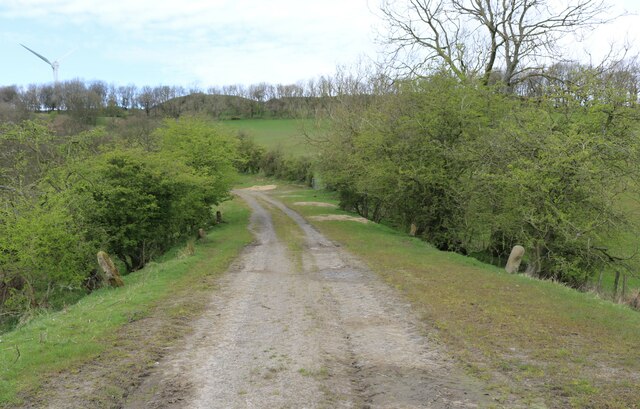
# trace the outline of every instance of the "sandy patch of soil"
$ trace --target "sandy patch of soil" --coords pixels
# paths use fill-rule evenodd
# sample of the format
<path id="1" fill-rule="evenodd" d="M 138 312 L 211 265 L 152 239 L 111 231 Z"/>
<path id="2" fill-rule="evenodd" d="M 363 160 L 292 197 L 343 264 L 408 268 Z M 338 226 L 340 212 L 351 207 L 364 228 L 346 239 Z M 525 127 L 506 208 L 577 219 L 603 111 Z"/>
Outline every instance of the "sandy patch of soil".
<path id="1" fill-rule="evenodd" d="M 347 215 L 337 215 L 324 215 L 310 216 L 309 219 L 317 221 L 353 221 L 365 224 L 371 222 L 367 219 L 362 217 L 358 217 Z"/>
<path id="2" fill-rule="evenodd" d="M 298 206 L 309 206 L 322 207 L 334 208 L 338 207 L 334 204 L 322 202 L 296 202 L 292 204 Z"/>
<path id="3" fill-rule="evenodd" d="M 255 185 L 253 186 L 248 188 L 240 189 L 238 190 L 255 191 L 266 191 L 275 190 L 277 187 L 277 185 Z"/>

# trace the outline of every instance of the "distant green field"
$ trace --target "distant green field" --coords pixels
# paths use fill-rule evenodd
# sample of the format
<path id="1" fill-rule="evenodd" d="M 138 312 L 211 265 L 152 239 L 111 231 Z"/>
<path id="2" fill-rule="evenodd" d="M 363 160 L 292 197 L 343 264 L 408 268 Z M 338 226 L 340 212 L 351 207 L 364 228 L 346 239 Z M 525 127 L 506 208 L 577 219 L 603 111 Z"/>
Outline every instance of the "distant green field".
<path id="1" fill-rule="evenodd" d="M 242 120 L 226 120 L 220 122 L 225 126 L 234 130 L 245 132 L 253 138 L 255 142 L 263 146 L 268 149 L 281 149 L 284 153 L 296 156 L 313 155 L 317 150 L 309 140 L 308 135 L 312 139 L 320 136 L 322 132 L 327 127 L 318 126 L 313 119 L 304 120 L 298 119 L 244 119 Z"/>

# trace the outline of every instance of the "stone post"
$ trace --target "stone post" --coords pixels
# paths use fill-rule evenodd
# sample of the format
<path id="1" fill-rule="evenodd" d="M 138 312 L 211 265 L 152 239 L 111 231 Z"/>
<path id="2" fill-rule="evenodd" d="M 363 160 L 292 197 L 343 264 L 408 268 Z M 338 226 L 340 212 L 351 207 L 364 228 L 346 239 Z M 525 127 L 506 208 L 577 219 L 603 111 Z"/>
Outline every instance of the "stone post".
<path id="1" fill-rule="evenodd" d="M 124 282 L 121 278 L 120 273 L 107 253 L 103 251 L 99 251 L 97 254 L 97 259 L 100 266 L 105 273 L 106 279 L 110 286 L 117 287 L 124 286 Z"/>
<path id="2" fill-rule="evenodd" d="M 519 245 L 515 245 L 510 254 L 509 258 L 505 267 L 505 270 L 509 273 L 517 273 L 523 257 L 525 252 L 525 248 Z"/>

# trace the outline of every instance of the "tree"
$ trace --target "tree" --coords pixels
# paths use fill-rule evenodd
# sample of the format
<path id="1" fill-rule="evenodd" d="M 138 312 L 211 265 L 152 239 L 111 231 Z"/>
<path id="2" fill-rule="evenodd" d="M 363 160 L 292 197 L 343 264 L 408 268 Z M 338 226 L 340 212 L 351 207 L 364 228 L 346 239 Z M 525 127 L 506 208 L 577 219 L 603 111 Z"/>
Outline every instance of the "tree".
<path id="1" fill-rule="evenodd" d="M 557 279 L 579 287 L 604 265 L 619 262 L 626 254 L 616 254 L 605 248 L 610 237 L 634 226 L 627 225 L 628 216 L 620 208 L 619 197 L 631 189 L 639 176 L 640 142 L 637 137 L 637 112 L 634 106 L 637 96 L 631 93 L 628 86 L 616 87 L 617 83 L 628 84 L 627 75 L 578 66 L 562 68 L 564 76 L 572 81 L 546 88 L 540 98 L 518 98 L 469 81 L 463 84 L 449 72 L 398 83 L 396 92 L 374 98 L 368 106 L 346 104 L 347 98 L 333 116 L 332 130 L 322 147 L 321 166 L 325 183 L 340 193 L 341 205 L 373 220 L 383 219 L 407 229 L 411 223 L 417 228 L 417 234 L 441 249 L 495 256 L 504 261 L 515 243 L 526 247 L 528 271 L 533 275 Z"/>
<path id="2" fill-rule="evenodd" d="M 88 85 L 87 89 L 90 96 L 89 97 L 98 108 L 106 107 L 108 103 L 109 87 L 105 82 L 101 81 L 94 81 L 89 84 Z"/>
<path id="3" fill-rule="evenodd" d="M 38 122 L 27 120 L 17 124 L 0 124 L 0 185 L 11 187 L 28 193 L 48 170 L 60 163 L 60 155 L 55 146 L 55 135 L 44 125 Z"/>
<path id="4" fill-rule="evenodd" d="M 53 85 L 43 85 L 38 87 L 39 106 L 43 107 L 49 111 L 52 111 L 59 107 L 60 93 L 59 84 L 55 84 Z"/>
<path id="5" fill-rule="evenodd" d="M 130 134 L 120 136 L 117 127 L 108 132 L 101 128 L 59 138 L 45 126 L 35 121 L 24 121 L 18 124 L 0 124 L 0 295 L 1 321 L 18 317 L 27 309 L 44 307 L 70 292 L 80 295 L 84 281 L 92 275 L 95 265 L 95 255 L 98 250 L 106 250 L 120 259 L 130 272 L 141 268 L 152 256 L 165 250 L 179 239 L 195 235 L 196 231 L 212 223 L 214 218 L 211 206 L 227 199 L 234 174 L 233 164 L 237 163 L 236 140 L 208 121 L 185 118 L 175 121 L 166 120 L 164 128 L 154 133 L 155 124 L 143 115 L 121 124 Z M 85 89 L 77 82 L 79 92 Z"/>
<path id="6" fill-rule="evenodd" d="M 154 151 L 158 149 L 158 139 L 153 133 L 160 123 L 159 120 L 152 118 L 142 114 L 135 113 L 119 121 L 108 124 L 108 131 L 117 136 L 122 145 L 136 149 L 140 149 L 149 152 Z"/>
<path id="7" fill-rule="evenodd" d="M 130 109 L 134 107 L 134 101 L 136 93 L 137 87 L 133 84 L 128 84 L 130 85 L 122 86 L 118 87 L 119 103 L 121 108 L 126 109 Z"/>
<path id="8" fill-rule="evenodd" d="M 71 213 L 69 203 L 59 189 L 60 183 L 49 176 L 66 161 L 79 156 L 86 158 L 88 152 L 85 148 L 98 136 L 93 133 L 66 138 L 57 138 L 42 124 L 32 121 L 24 121 L 18 124 L 2 124 L 0 130 L 0 306 L 11 317 L 20 315 L 26 309 L 45 306 L 60 293 L 80 290 L 83 281 L 92 271 L 97 243 L 86 235 L 77 218 Z"/>
<path id="9" fill-rule="evenodd" d="M 23 103 L 29 111 L 35 112 L 39 111 L 41 107 L 40 103 L 39 94 L 39 87 L 35 84 L 31 84 L 25 88 L 27 89 L 23 89 L 21 97 Z"/>
<path id="10" fill-rule="evenodd" d="M 623 91 L 615 92 L 612 86 L 603 86 L 602 78 L 596 81 L 585 71 L 574 74 L 583 80 L 575 98 L 565 97 L 566 105 L 559 108 L 551 96 L 540 105 L 532 103 L 516 107 L 502 117 L 492 133 L 490 141 L 482 139 L 467 148 L 480 158 L 468 184 L 474 194 L 467 212 L 468 225 L 488 227 L 487 240 L 491 251 L 505 258 L 513 244 L 523 244 L 528 250 L 529 272 L 534 275 L 562 280 L 578 288 L 607 263 L 620 261 L 606 249 L 607 237 L 629 228 L 628 217 L 620 207 L 620 197 L 630 190 L 633 181 L 638 179 L 639 142 L 632 127 L 637 120 L 637 114 L 619 98 L 627 94 Z M 587 102 L 581 97 L 589 94 Z"/>
<path id="11" fill-rule="evenodd" d="M 404 227 L 414 223 L 421 234 L 437 247 L 443 249 L 460 249 L 463 235 L 461 231 L 463 203 L 461 184 L 461 175 L 472 166 L 464 148 L 468 140 L 482 134 L 487 118 L 479 111 L 485 102 L 491 100 L 491 95 L 470 87 L 458 87 L 457 79 L 442 73 L 431 78 L 398 84 L 397 92 L 377 98 L 368 107 L 362 104 L 353 104 L 335 115 L 334 133 L 324 148 L 322 162 L 325 181 L 334 185 L 342 194 L 343 205 L 353 208 L 363 216 L 378 219 L 383 216 Z"/>
<path id="12" fill-rule="evenodd" d="M 115 151 L 101 156 L 90 161 L 73 165 L 69 173 L 73 182 L 73 195 L 77 208 L 78 219 L 84 220 L 90 237 L 101 231 L 106 239 L 107 250 L 114 253 L 126 266 L 128 271 L 133 271 L 143 267 L 153 253 L 162 249 L 168 235 L 167 222 L 171 194 L 165 174 L 160 165 L 132 152 Z"/>
<path id="13" fill-rule="evenodd" d="M 155 255 L 164 251 L 178 239 L 191 235 L 198 229 L 209 225 L 213 218 L 211 206 L 220 202 L 228 196 L 228 188 L 231 177 L 221 161 L 231 162 L 234 157 L 212 160 L 212 156 L 191 157 L 197 148 L 197 143 L 193 151 L 189 149 L 191 145 L 171 145 L 166 139 L 173 135 L 167 135 L 164 139 L 164 149 L 154 152 L 146 152 L 132 149 L 122 150 L 117 149 L 90 159 L 70 164 L 58 173 L 57 180 L 66 185 L 71 211 L 82 226 L 86 236 L 91 239 L 102 238 L 103 249 L 116 255 L 125 264 L 128 272 L 140 269 Z M 233 153 L 225 151 L 217 154 Z"/>
<path id="14" fill-rule="evenodd" d="M 17 314 L 28 308 L 46 306 L 50 298 L 58 292 L 65 290 L 79 289 L 93 267 L 94 243 L 88 242 L 67 210 L 65 204 L 57 197 L 49 197 L 40 203 L 24 199 L 15 201 L 11 207 L 0 207 L 0 270 L 0 285 L 13 282 L 13 308 Z"/>
<path id="15" fill-rule="evenodd" d="M 115 149 L 87 160 L 73 163 L 61 171 L 58 178 L 72 193 L 70 203 L 78 220 L 82 220 L 88 235 L 106 237 L 106 249 L 116 255 L 126 266 L 129 272 L 142 268 L 152 255 L 163 251 L 178 238 L 191 234 L 211 221 L 211 206 L 225 200 L 228 196 L 234 173 L 233 165 L 236 159 L 236 141 L 210 122 L 200 119 L 184 117 L 177 120 L 168 120 L 150 136 L 156 140 L 150 144 L 146 137 L 135 142 L 147 150 L 131 149 Z M 132 140 L 127 140 L 127 145 L 132 146 Z"/>
<path id="16" fill-rule="evenodd" d="M 154 94 L 153 89 L 149 86 L 144 86 L 141 90 L 136 99 L 138 105 L 143 108 L 147 116 L 149 116 L 152 108 L 157 104 L 157 100 Z"/>
<path id="17" fill-rule="evenodd" d="M 21 99 L 20 90 L 15 86 L 0 86 L 0 122 L 18 122 L 28 117 L 27 107 L 22 97 Z"/>
<path id="18" fill-rule="evenodd" d="M 238 157 L 235 164 L 238 171 L 243 173 L 254 174 L 259 173 L 261 166 L 261 162 L 265 154 L 265 148 L 259 145 L 248 135 L 240 130 L 237 136 L 238 140 L 238 147 L 237 145 Z"/>
<path id="19" fill-rule="evenodd" d="M 381 10 L 390 29 L 385 40 L 392 46 L 391 55 L 396 65 L 420 76 L 434 67 L 444 66 L 461 80 L 478 76 L 486 86 L 496 73 L 509 92 L 513 92 L 514 85 L 531 75 L 539 74 L 546 60 L 560 57 L 558 41 L 561 36 L 590 28 L 605 21 L 601 16 L 608 9 L 603 0 L 571 0 L 558 7 L 559 2 L 546 0 L 384 0 Z M 402 57 L 409 55 L 410 61 L 403 61 Z"/>
<path id="20" fill-rule="evenodd" d="M 169 119 L 165 120 L 162 126 L 155 131 L 155 135 L 159 138 L 160 153 L 172 159 L 181 161 L 198 172 L 212 178 L 211 183 L 211 188 L 218 193 L 219 201 L 228 193 L 234 177 L 235 169 L 234 164 L 237 159 L 237 139 L 214 122 L 203 118 L 186 116 L 175 120 Z"/>
<path id="21" fill-rule="evenodd" d="M 70 116 L 80 123 L 90 125 L 95 125 L 98 116 L 102 107 L 102 96 L 98 93 L 101 92 L 100 83 L 96 83 L 88 89 L 84 83 L 79 80 L 73 80 L 62 83 L 61 87 L 62 99 L 64 105 Z"/>

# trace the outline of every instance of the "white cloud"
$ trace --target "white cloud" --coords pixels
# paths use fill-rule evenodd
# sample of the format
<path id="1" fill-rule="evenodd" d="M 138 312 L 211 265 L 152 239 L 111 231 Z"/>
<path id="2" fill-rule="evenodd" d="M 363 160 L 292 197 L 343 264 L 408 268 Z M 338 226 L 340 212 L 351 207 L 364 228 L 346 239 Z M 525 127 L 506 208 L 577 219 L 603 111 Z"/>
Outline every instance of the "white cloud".
<path id="1" fill-rule="evenodd" d="M 318 0 L 312 1 L 290 0 L 190 0 L 186 1 L 164 0 L 121 0 L 99 1 L 73 0 L 4 0 L 0 6 L 0 17 L 15 19 L 20 18 L 64 28 L 71 26 L 92 33 L 90 38 L 86 37 L 81 40 L 86 43 L 92 42 L 94 49 L 99 49 L 96 38 L 114 44 L 102 46 L 113 60 L 133 60 L 165 67 L 166 72 L 181 73 L 182 77 L 209 83 L 216 78 L 239 77 L 238 82 L 254 77 L 269 81 L 289 75 L 295 76 L 291 81 L 316 75 L 319 69 L 324 73 L 329 66 L 348 62 L 360 54 L 373 52 L 372 25 L 377 19 L 369 10 L 367 0 Z M 104 38 L 104 34 L 95 34 L 100 30 L 114 33 L 111 38 Z"/>
<path id="2" fill-rule="evenodd" d="M 317 32 L 327 27 L 342 27 L 346 29 L 361 29 L 370 25 L 373 16 L 368 15 L 367 4 L 365 0 L 332 0 L 318 1 L 278 0 L 265 1 L 247 0 L 194 0 L 177 2 L 173 0 L 122 0 L 100 1 L 72 0 L 7 0 L 0 8 L 0 13 L 6 17 L 45 18 L 51 20 L 62 20 L 80 23 L 97 23 L 133 32 L 149 29 L 178 30 L 189 30 L 197 28 L 212 28 L 230 26 L 260 27 L 264 29 L 281 30 L 287 26 L 303 32 Z M 297 32 L 290 32 L 291 36 Z"/>

